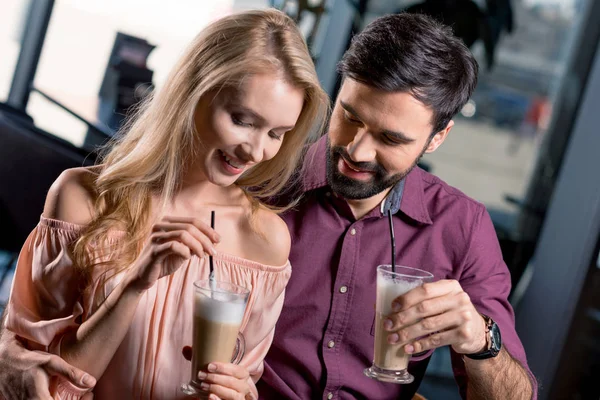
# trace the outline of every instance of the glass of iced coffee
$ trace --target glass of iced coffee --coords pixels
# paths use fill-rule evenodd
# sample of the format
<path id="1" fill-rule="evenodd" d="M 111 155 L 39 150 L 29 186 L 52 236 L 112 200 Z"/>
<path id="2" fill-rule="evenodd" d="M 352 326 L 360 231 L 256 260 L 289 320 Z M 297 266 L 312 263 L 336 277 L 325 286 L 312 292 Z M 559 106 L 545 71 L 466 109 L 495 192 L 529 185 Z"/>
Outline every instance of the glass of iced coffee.
<path id="1" fill-rule="evenodd" d="M 192 362 L 191 381 L 182 385 L 182 390 L 185 394 L 203 397 L 208 396 L 200 387 L 201 382 L 197 379 L 198 371 L 205 370 L 210 362 L 239 363 L 244 355 L 245 345 L 243 336 L 239 331 L 243 318 L 249 294 L 249 289 L 226 282 L 204 280 L 194 282 L 194 300 Z"/>
<path id="2" fill-rule="evenodd" d="M 377 283 L 374 359 L 372 366 L 364 370 L 365 375 L 371 378 L 386 382 L 405 384 L 413 382 L 414 378 L 407 370 L 410 354 L 404 353 L 404 347 L 407 343 L 388 344 L 387 338 L 390 333 L 384 329 L 383 323 L 388 315 L 392 313 L 392 303 L 394 299 L 419 286 L 426 282 L 432 281 L 433 275 L 428 272 L 410 267 L 398 266 L 392 271 L 391 265 L 379 265 L 377 269 Z"/>

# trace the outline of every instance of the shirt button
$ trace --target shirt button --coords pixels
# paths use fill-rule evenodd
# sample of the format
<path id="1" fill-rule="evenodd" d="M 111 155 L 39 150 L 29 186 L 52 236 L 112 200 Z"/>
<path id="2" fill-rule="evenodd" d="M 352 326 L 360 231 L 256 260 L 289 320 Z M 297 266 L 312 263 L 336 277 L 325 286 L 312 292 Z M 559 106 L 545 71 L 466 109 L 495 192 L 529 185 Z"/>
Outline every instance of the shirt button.
<path id="1" fill-rule="evenodd" d="M 331 196 L 331 192 L 327 192 L 325 193 L 326 197 L 330 197 Z"/>
<path id="2" fill-rule="evenodd" d="M 333 393 L 329 392 L 327 395 L 327 399 L 330 400 L 333 398 Z"/>
<path id="3" fill-rule="evenodd" d="M 327 345 L 329 349 L 330 348 L 333 348 L 335 346 L 335 342 L 332 340 L 330 341 L 329 341 Z"/>
<path id="4" fill-rule="evenodd" d="M 346 293 L 348 289 L 347 286 L 341 286 L 339 290 L 342 294 Z"/>
<path id="5" fill-rule="evenodd" d="M 353 228 L 352 230 L 351 228 L 350 234 L 354 236 L 356 234 L 356 230 Z"/>

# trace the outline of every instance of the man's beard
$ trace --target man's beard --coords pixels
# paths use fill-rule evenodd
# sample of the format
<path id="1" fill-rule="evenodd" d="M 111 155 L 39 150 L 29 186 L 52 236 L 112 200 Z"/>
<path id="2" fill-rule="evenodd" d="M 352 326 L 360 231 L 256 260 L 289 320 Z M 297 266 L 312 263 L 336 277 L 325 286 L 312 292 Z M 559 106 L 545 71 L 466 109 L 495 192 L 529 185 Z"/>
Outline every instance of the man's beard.
<path id="1" fill-rule="evenodd" d="M 327 179 L 330 186 L 334 193 L 341 196 L 346 199 L 355 200 L 365 199 L 376 195 L 394 186 L 408 175 L 417 164 L 427 149 L 429 141 L 424 147 L 421 153 L 414 161 L 411 166 L 404 171 L 391 175 L 380 165 L 374 162 L 353 162 L 344 146 L 336 146 L 332 147 L 328 140 L 327 145 Z M 343 158 L 347 164 L 354 168 L 364 171 L 368 171 L 372 173 L 373 177 L 367 181 L 361 181 L 350 178 L 342 174 L 337 168 L 340 158 Z"/>

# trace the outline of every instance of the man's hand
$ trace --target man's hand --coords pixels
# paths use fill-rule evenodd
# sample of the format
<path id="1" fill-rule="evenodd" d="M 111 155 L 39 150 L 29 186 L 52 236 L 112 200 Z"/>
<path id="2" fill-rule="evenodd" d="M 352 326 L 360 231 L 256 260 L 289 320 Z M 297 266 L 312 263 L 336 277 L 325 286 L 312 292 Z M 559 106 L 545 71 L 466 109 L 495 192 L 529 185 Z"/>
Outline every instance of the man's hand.
<path id="1" fill-rule="evenodd" d="M 69 381 L 76 386 L 86 389 L 94 388 L 96 380 L 90 375 L 70 365 L 58 356 L 39 351 L 32 351 L 25 349 L 22 343 L 17 340 L 14 334 L 8 331 L 4 331 L 0 340 L 0 398 L 7 400 L 36 399 L 52 400 L 49 390 L 51 376 L 59 376 Z M 91 399 L 93 395 L 89 394 L 84 399 Z"/>
<path id="2" fill-rule="evenodd" d="M 388 343 L 403 343 L 405 351 L 410 354 L 449 345 L 459 354 L 471 354 L 486 350 L 486 333 L 485 322 L 473 305 L 468 295 L 456 280 L 443 280 L 431 283 L 427 283 L 404 294 L 395 299 L 392 305 L 394 311 L 384 323 L 385 329 L 389 331 Z"/>

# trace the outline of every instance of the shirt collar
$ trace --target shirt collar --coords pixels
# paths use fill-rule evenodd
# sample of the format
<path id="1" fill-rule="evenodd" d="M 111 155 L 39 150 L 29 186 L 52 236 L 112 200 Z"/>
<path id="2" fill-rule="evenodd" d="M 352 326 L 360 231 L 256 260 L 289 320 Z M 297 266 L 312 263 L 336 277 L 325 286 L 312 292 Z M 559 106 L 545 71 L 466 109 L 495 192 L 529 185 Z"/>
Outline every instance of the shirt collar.
<path id="1" fill-rule="evenodd" d="M 424 224 L 433 224 L 426 206 L 423 183 L 423 177 L 424 171 L 416 166 L 408 175 L 393 188 L 380 205 L 380 212 L 383 216 L 390 207 L 395 215 L 399 210 L 411 219 Z M 327 161 L 327 135 L 323 135 L 309 150 L 304 161 L 303 172 L 303 189 L 306 192 L 328 186 L 327 179 L 326 165 Z"/>

